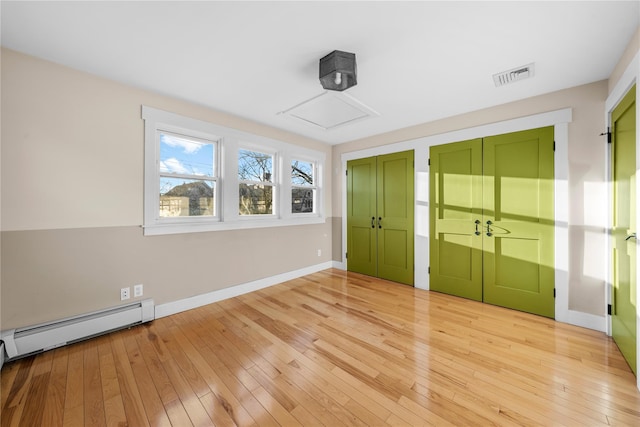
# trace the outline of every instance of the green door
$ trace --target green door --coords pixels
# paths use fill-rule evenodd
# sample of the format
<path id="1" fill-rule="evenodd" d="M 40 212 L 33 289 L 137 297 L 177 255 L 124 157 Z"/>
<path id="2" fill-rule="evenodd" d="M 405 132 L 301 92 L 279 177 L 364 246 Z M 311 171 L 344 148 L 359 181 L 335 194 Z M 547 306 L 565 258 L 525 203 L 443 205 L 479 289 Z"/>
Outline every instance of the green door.
<path id="1" fill-rule="evenodd" d="M 482 301 L 482 186 L 482 139 L 478 139 L 431 147 L 430 152 L 430 174 L 429 179 L 431 200 L 429 205 L 430 215 L 430 289 L 475 300 Z"/>
<path id="2" fill-rule="evenodd" d="M 404 152 L 355 160 L 347 162 L 347 270 L 382 278 L 406 284 L 413 285 L 414 274 L 414 181 L 413 150 Z"/>
<path id="3" fill-rule="evenodd" d="M 553 318 L 555 313 L 554 286 L 554 172 L 553 127 L 537 129 L 484 138 L 483 171 L 483 224 L 485 228 L 483 235 L 484 301 L 489 303 Z"/>
<path id="4" fill-rule="evenodd" d="M 347 162 L 347 258 L 348 270 L 372 276 L 377 276 L 377 233 L 376 224 L 377 196 L 377 163 L 375 157 L 371 157 Z"/>
<path id="5" fill-rule="evenodd" d="M 414 193 L 414 151 L 407 151 L 377 157 L 377 220 L 378 254 L 378 277 L 406 284 L 413 285 L 414 275 L 414 208 L 415 204 Z"/>
<path id="6" fill-rule="evenodd" d="M 430 154 L 430 289 L 549 317 L 554 317 L 554 198 L 553 127 L 544 128 L 431 147 Z"/>
<path id="7" fill-rule="evenodd" d="M 612 334 L 614 339 L 633 372 L 637 374 L 636 355 L 636 236 L 635 210 L 636 130 L 635 85 L 612 112 L 612 161 L 613 183 L 613 225 L 612 229 L 613 263 L 612 322 Z"/>

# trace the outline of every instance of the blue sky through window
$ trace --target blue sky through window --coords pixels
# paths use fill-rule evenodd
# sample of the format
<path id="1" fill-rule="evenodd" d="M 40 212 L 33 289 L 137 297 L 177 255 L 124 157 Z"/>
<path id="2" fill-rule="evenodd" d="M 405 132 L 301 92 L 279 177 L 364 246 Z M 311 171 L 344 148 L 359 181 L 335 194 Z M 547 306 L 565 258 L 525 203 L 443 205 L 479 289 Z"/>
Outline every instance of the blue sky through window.
<path id="1" fill-rule="evenodd" d="M 214 143 L 191 139 L 170 134 L 164 133 L 160 133 L 160 173 L 180 174 L 202 176 L 214 176 Z"/>

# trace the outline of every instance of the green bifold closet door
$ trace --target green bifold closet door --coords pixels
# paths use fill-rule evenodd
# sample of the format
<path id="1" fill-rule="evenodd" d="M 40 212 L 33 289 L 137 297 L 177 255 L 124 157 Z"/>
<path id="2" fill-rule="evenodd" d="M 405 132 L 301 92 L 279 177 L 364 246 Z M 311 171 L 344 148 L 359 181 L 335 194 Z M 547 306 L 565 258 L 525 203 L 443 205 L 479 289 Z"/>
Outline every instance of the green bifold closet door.
<path id="1" fill-rule="evenodd" d="M 613 195 L 613 218 L 612 235 L 613 256 L 612 263 L 613 275 L 612 279 L 613 285 L 611 301 L 612 336 L 634 373 L 637 373 L 636 338 L 637 340 L 636 321 L 637 312 L 636 303 L 637 298 L 636 269 L 637 226 L 636 221 L 636 110 L 635 95 L 636 89 L 635 84 L 612 113 L 612 155 Z"/>
<path id="2" fill-rule="evenodd" d="M 347 162 L 347 270 L 411 285 L 414 283 L 414 151 L 402 152 L 355 160 Z"/>
<path id="3" fill-rule="evenodd" d="M 553 318 L 555 313 L 554 289 L 554 166 L 553 127 L 543 128 L 430 147 L 430 289 L 438 291 Z"/>

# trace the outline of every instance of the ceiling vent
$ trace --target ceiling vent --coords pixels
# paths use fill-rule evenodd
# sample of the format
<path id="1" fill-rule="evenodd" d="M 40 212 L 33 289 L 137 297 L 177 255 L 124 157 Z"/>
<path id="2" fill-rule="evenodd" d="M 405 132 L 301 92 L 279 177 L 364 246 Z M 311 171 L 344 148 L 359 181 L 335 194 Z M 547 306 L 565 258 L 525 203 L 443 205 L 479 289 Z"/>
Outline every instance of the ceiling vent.
<path id="1" fill-rule="evenodd" d="M 534 76 L 534 62 L 526 65 L 522 66 L 506 71 L 499 73 L 493 75 L 493 79 L 496 87 L 502 86 L 507 84 L 526 79 L 530 78 Z"/>

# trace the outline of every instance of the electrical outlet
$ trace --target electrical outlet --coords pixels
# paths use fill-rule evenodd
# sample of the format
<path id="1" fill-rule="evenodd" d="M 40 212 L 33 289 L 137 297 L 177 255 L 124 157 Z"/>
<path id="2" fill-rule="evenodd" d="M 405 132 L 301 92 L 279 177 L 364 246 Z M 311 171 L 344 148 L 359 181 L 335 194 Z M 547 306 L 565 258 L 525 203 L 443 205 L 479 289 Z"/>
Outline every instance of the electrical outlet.
<path id="1" fill-rule="evenodd" d="M 121 288 L 121 300 L 125 300 L 130 298 L 130 288 L 128 287 L 124 288 Z"/>
<path id="2" fill-rule="evenodd" d="M 143 284 L 138 284 L 134 286 L 134 297 L 139 297 L 143 296 Z"/>
<path id="3" fill-rule="evenodd" d="M 318 249 L 317 252 L 317 256 L 320 257 L 322 253 L 321 249 Z"/>

